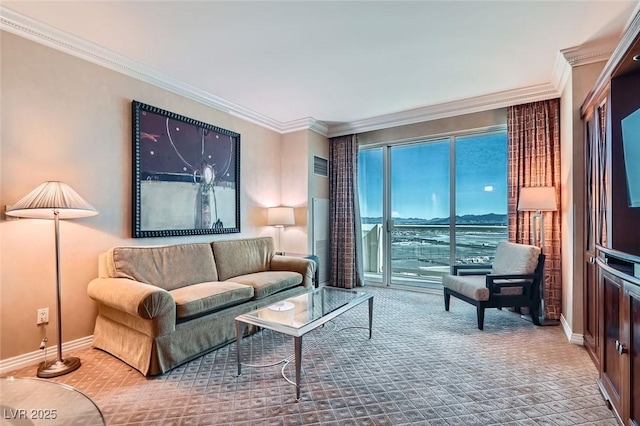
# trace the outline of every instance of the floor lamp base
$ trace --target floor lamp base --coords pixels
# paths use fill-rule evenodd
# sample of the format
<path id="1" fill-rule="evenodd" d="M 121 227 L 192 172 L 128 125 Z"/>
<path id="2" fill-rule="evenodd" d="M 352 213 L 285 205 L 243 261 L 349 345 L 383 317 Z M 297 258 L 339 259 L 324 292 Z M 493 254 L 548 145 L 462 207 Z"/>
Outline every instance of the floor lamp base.
<path id="1" fill-rule="evenodd" d="M 555 326 L 560 325 L 560 321 L 551 319 L 539 318 L 540 326 Z M 532 315 L 521 315 L 521 318 L 530 322 L 533 322 L 531 316 Z"/>
<path id="2" fill-rule="evenodd" d="M 44 378 L 50 378 L 55 377 L 69 373 L 76 370 L 81 366 L 81 362 L 79 358 L 75 357 L 69 357 L 65 359 L 41 363 L 38 368 L 37 373 L 37 377 Z"/>

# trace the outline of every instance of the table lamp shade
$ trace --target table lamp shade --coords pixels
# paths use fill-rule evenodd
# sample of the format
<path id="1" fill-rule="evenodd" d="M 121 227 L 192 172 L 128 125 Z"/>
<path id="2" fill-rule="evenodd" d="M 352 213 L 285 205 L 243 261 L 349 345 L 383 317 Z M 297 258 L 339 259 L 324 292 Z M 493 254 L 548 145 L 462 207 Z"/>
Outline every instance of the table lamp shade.
<path id="1" fill-rule="evenodd" d="M 295 224 L 294 215 L 294 211 L 292 207 L 272 207 L 268 208 L 267 217 L 267 225 L 278 226 L 293 225 Z"/>
<path id="2" fill-rule="evenodd" d="M 68 185 L 62 182 L 54 181 L 44 182 L 13 205 L 6 211 L 6 215 L 26 218 L 49 219 L 54 219 L 54 211 L 58 211 L 58 219 L 69 219 L 94 216 L 98 214 L 95 208 L 86 201 Z"/>
<path id="3" fill-rule="evenodd" d="M 520 188 L 520 195 L 518 203 L 518 211 L 557 211 L 555 187 L 551 186 L 545 187 L 524 187 Z"/>

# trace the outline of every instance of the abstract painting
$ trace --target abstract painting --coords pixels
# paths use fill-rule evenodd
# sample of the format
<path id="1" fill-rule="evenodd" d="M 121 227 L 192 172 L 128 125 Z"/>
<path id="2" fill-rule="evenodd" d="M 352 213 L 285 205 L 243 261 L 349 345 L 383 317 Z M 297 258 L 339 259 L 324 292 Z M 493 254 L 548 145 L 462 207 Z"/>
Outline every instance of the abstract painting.
<path id="1" fill-rule="evenodd" d="M 134 238 L 234 233 L 240 232 L 240 134 L 154 107 L 134 100 L 132 104 L 133 118 L 133 214 L 132 233 Z"/>

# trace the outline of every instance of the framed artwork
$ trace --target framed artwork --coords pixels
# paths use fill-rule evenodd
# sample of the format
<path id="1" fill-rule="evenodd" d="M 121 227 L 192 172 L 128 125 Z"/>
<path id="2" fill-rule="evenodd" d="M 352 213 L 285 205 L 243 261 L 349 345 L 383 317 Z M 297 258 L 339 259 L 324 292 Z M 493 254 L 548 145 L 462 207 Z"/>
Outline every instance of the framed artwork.
<path id="1" fill-rule="evenodd" d="M 134 238 L 236 233 L 240 232 L 240 134 L 154 107 L 134 100 L 132 104 L 133 120 L 133 209 L 132 232 Z"/>

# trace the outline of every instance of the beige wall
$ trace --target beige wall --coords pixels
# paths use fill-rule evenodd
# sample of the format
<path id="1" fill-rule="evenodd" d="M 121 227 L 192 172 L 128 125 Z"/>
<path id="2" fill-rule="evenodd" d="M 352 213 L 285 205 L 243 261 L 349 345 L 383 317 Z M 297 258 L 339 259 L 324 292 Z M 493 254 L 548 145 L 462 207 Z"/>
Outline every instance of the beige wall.
<path id="1" fill-rule="evenodd" d="M 295 253 L 312 253 L 313 249 L 310 235 L 311 219 L 311 209 L 313 198 L 328 198 L 328 178 L 316 176 L 313 172 L 313 160 L 314 154 L 328 159 L 328 138 L 312 131 L 299 131 L 283 135 L 282 140 L 281 188 L 282 197 L 281 204 L 294 207 L 296 226 L 285 227 L 283 231 L 283 250 Z"/>
<path id="2" fill-rule="evenodd" d="M 283 135 L 282 142 L 281 185 L 283 197 L 280 204 L 294 207 L 295 221 L 295 226 L 287 226 L 282 231 L 282 248 L 285 252 L 306 253 L 308 234 L 307 230 L 309 205 L 307 201 L 308 185 L 308 148 L 307 143 L 308 131 L 299 131 Z"/>
<path id="3" fill-rule="evenodd" d="M 159 88 L 3 31 L 1 47 L 1 87 L 0 206 L 14 203 L 44 180 L 60 180 L 66 182 L 95 207 L 101 214 L 92 218 L 61 222 L 63 343 L 92 335 L 96 312 L 94 304 L 86 295 L 86 285 L 96 274 L 98 253 L 116 245 L 160 244 L 233 238 L 261 235 L 273 235 L 273 229 L 266 226 L 265 207 L 293 199 L 303 207 L 308 199 L 303 186 L 297 182 L 292 196 L 287 193 L 293 186 L 281 186 L 281 169 L 302 168 L 295 173 L 307 173 L 304 157 L 298 157 L 305 148 L 309 131 L 287 137 Z M 186 237 L 131 239 L 131 103 L 133 99 L 241 134 L 241 234 Z M 51 320 L 47 328 L 50 344 L 55 344 L 55 267 L 53 222 L 23 219 L 7 221 L 3 214 L 0 223 L 0 305 L 0 359 L 6 359 L 37 350 L 43 331 L 35 322 L 37 308 L 50 307 Z M 283 156 L 283 143 L 288 152 Z"/>
<path id="4" fill-rule="evenodd" d="M 605 65 L 604 61 L 572 68 L 570 77 L 561 98 L 561 170 L 562 180 L 561 184 L 562 268 L 563 298 L 562 314 L 572 334 L 576 336 L 582 336 L 584 332 L 583 313 L 584 281 L 584 215 L 585 175 L 584 164 L 585 152 L 584 129 L 580 114 L 580 109 L 587 95 L 594 85 L 596 80 Z M 580 337 L 576 343 L 581 343 Z"/>

